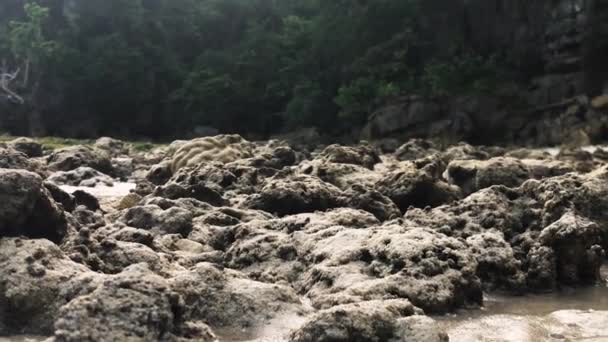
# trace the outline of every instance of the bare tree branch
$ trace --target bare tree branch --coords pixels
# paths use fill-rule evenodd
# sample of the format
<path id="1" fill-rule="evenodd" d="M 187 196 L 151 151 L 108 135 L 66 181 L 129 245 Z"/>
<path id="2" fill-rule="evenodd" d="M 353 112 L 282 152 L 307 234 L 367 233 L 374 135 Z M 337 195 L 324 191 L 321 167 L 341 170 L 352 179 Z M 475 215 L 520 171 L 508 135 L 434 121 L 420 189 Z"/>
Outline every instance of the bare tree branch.
<path id="1" fill-rule="evenodd" d="M 24 99 L 12 90 L 9 87 L 10 83 L 17 78 L 20 72 L 20 68 L 12 72 L 9 72 L 4 59 L 2 65 L 0 72 L 0 88 L 7 94 L 9 99 L 14 101 L 20 104 L 24 104 Z"/>

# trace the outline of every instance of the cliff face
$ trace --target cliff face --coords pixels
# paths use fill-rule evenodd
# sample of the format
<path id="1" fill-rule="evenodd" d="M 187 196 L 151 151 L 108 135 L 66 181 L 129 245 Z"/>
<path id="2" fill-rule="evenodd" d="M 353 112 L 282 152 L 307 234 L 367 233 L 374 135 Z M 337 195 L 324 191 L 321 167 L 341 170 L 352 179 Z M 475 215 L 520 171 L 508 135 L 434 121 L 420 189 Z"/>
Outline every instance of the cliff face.
<path id="1" fill-rule="evenodd" d="M 433 30 L 435 44 L 438 50 L 448 54 L 450 48 L 461 40 L 465 45 L 483 53 L 494 53 L 502 56 L 515 68 L 531 79 L 534 89 L 532 103 L 540 105 L 556 102 L 565 97 L 571 97 L 584 91 L 583 77 L 585 53 L 590 54 L 599 55 L 593 47 L 601 35 L 597 28 L 600 22 L 599 3 L 606 0 L 547 0 L 531 1 L 509 0 L 469 0 L 453 1 L 433 0 L 425 2 L 423 12 L 429 14 L 425 24 Z M 587 66 L 595 70 L 599 66 L 594 61 Z M 586 37 L 589 49 L 582 49 Z M 454 17 L 453 13 L 462 13 Z"/>
<path id="2" fill-rule="evenodd" d="M 573 131 L 582 130 L 593 140 L 605 140 L 608 136 L 605 106 L 592 105 L 592 99 L 608 91 L 608 0 L 548 0 L 530 1 L 508 0 L 472 0 L 452 1 L 432 0 L 424 3 L 422 22 L 437 54 L 447 56 L 454 45 L 462 44 L 482 53 L 498 54 L 506 60 L 513 70 L 517 70 L 522 76 L 516 98 L 482 95 L 440 99 L 424 99 L 417 97 L 401 97 L 372 114 L 362 134 L 366 138 L 379 138 L 389 135 L 430 137 L 452 140 L 464 139 L 475 143 L 561 144 Z"/>

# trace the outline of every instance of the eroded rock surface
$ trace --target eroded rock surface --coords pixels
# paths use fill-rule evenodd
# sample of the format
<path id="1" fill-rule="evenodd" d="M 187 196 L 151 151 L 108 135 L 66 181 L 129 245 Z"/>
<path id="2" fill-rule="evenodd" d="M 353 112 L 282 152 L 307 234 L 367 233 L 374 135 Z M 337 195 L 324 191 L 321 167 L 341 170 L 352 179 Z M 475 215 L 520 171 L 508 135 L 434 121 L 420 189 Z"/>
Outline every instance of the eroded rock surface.
<path id="1" fill-rule="evenodd" d="M 447 341 L 447 336 L 430 314 L 443 315 L 459 309 L 483 304 L 484 292 L 523 294 L 598 283 L 608 241 L 608 172 L 602 154 L 563 153 L 558 156 L 525 149 L 516 150 L 460 144 L 444 148 L 425 140 L 397 141 L 382 150 L 369 143 L 347 146 L 335 144 L 308 151 L 281 141 L 249 142 L 238 136 L 218 136 L 178 142 L 149 152 L 135 152 L 125 143 L 107 138 L 99 139 L 94 147 L 80 146 L 58 150 L 41 159 L 35 151 L 0 149 L 0 292 L 0 335 L 25 333 L 52 336 L 53 341 L 214 341 L 220 339 L 298 341 Z M 98 192 L 112 182 L 118 189 L 126 177 L 135 181 L 131 189 L 109 198 Z M 47 168 L 55 173 L 47 177 Z"/>

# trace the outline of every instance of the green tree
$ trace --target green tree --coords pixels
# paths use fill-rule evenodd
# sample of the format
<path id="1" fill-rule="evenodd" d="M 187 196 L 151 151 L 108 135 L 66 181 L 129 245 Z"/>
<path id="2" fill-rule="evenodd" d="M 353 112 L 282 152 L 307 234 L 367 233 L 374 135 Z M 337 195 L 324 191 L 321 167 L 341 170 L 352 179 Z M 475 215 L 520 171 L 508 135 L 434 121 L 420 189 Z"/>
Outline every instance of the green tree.
<path id="1" fill-rule="evenodd" d="M 59 46 L 55 41 L 46 39 L 43 32 L 43 27 L 49 17 L 49 9 L 34 3 L 26 3 L 24 6 L 26 17 L 24 21 L 11 21 L 9 25 L 8 38 L 11 50 L 15 59 L 23 62 L 25 70 L 23 72 L 23 88 L 27 87 L 30 79 L 30 73 L 38 73 L 42 71 L 44 62 L 49 59 Z M 37 79 L 35 83 L 40 82 Z M 41 76 L 39 73 L 37 77 Z"/>

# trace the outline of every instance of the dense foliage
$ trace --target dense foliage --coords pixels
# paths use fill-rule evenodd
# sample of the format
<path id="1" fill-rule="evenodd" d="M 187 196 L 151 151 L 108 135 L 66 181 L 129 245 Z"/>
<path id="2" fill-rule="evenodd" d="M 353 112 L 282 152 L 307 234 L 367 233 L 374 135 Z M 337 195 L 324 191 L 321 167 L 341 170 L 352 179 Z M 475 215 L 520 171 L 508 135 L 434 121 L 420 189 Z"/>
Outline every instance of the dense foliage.
<path id="1" fill-rule="evenodd" d="M 162 138 L 183 135 L 197 126 L 210 126 L 220 130 L 263 136 L 283 130 L 310 126 L 341 133 L 364 122 L 372 109 L 385 98 L 405 92 L 425 92 L 436 95 L 459 91 L 487 89 L 496 68 L 494 59 L 479 56 L 462 44 L 454 44 L 447 56 L 435 56 L 432 45 L 424 41 L 425 29 L 418 21 L 420 0 L 99 0 L 3 0 L 0 4 L 0 53 L 12 68 L 29 66 L 29 81 L 14 86 L 26 99 L 28 111 L 43 112 L 44 133 L 81 136 L 100 134 Z"/>

